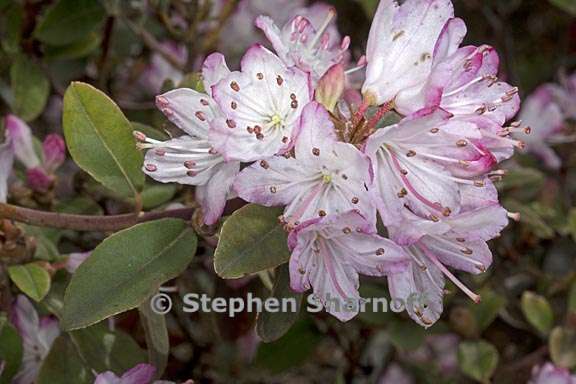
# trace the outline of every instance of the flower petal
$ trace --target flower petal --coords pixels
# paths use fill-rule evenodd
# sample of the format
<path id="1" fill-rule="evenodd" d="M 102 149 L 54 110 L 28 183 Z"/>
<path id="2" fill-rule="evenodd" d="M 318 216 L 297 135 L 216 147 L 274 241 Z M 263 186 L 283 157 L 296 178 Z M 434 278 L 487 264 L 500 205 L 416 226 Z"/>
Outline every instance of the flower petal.
<path id="1" fill-rule="evenodd" d="M 202 207 L 204 218 L 205 225 L 211 225 L 216 223 L 223 213 L 226 203 L 230 195 L 231 189 L 236 177 L 240 170 L 240 162 L 220 163 L 212 169 L 213 175 L 206 184 L 196 187 L 196 196 L 198 201 Z"/>
<path id="2" fill-rule="evenodd" d="M 364 95 L 379 105 L 395 99 L 398 94 L 415 87 L 421 88 L 429 75 L 432 63 L 432 56 L 435 44 L 446 22 L 453 17 L 453 7 L 450 0 L 409 0 L 400 5 L 394 0 L 381 0 L 373 21 L 368 41 L 366 80 L 362 89 Z"/>

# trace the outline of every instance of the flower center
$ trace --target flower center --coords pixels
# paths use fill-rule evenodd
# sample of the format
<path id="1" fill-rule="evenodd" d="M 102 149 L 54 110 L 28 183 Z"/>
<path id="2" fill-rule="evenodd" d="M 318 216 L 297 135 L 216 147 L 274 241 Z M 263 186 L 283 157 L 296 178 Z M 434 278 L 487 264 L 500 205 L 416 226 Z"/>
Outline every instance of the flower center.
<path id="1" fill-rule="evenodd" d="M 271 122 L 272 126 L 276 127 L 277 126 L 281 126 L 283 122 L 281 116 L 277 114 L 274 114 L 271 119 Z"/>
<path id="2" fill-rule="evenodd" d="M 326 174 L 324 174 L 322 179 L 323 181 L 323 183 L 327 184 L 331 183 L 332 179 L 332 175 Z"/>

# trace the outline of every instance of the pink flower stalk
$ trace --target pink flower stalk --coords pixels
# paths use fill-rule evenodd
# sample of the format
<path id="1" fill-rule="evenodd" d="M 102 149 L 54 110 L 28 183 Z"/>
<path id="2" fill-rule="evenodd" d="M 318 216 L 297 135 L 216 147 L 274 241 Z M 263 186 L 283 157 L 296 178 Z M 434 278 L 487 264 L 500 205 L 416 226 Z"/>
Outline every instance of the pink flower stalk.
<path id="1" fill-rule="evenodd" d="M 290 278 L 292 290 L 303 292 L 312 288 L 315 296 L 325 307 L 326 311 L 343 321 L 348 321 L 359 312 L 359 274 L 370 276 L 383 276 L 397 273 L 406 267 L 407 257 L 401 248 L 393 242 L 377 235 L 373 224 L 368 223 L 357 211 L 350 211 L 343 214 L 316 218 L 303 223 L 291 233 L 288 241 L 293 253 L 290 262 Z"/>
<path id="2" fill-rule="evenodd" d="M 476 114 L 490 117 L 501 124 L 510 119 L 518 112 L 520 101 L 518 94 L 518 89 L 498 80 L 499 62 L 498 55 L 492 47 L 486 46 L 475 47 L 469 46 L 459 48 L 466 33 L 466 26 L 461 19 L 453 18 L 446 23 L 435 46 L 432 56 L 432 68 L 427 81 L 418 93 L 402 92 L 395 100 L 396 109 L 403 114 L 413 113 L 425 107 L 433 107 L 438 106 L 455 115 L 467 115 Z"/>
<path id="3" fill-rule="evenodd" d="M 227 161 L 215 148 L 209 139 L 210 124 L 219 118 L 223 118 L 223 113 L 211 96 L 189 89 L 181 88 L 157 97 L 157 105 L 171 122 L 183 131 L 184 135 L 164 142 L 152 139 L 139 132 L 135 135 L 141 142 L 138 147 L 150 150 L 146 153 L 143 171 L 152 178 L 163 183 L 173 182 L 196 186 L 196 196 L 203 209 L 205 223 L 209 225 L 214 224 L 221 215 L 230 193 L 231 186 L 240 168 L 240 163 L 236 161 Z M 213 54 L 206 59 L 203 67 L 204 87 L 209 89 L 230 74 L 221 54 Z"/>
<path id="4" fill-rule="evenodd" d="M 4 203 L 7 201 L 8 189 L 8 179 L 11 173 L 13 165 L 14 159 L 14 150 L 9 136 L 4 143 L 0 145 L 0 203 Z"/>
<path id="5" fill-rule="evenodd" d="M 226 117 L 218 117 L 211 122 L 210 138 L 216 148 L 226 159 L 250 162 L 278 154 L 283 154 L 292 148 L 297 132 L 296 128 L 303 108 L 311 100 L 312 91 L 308 74 L 296 68 L 289 68 L 274 54 L 260 45 L 255 45 L 243 56 L 240 72 L 232 72 L 212 87 L 212 95 Z"/>
<path id="6" fill-rule="evenodd" d="M 576 384 L 576 375 L 571 375 L 569 370 L 561 367 L 557 367 L 549 362 L 540 367 L 538 366 L 534 366 L 532 373 L 532 377 L 528 384 Z"/>
<path id="7" fill-rule="evenodd" d="M 13 384 L 35 384 L 42 363 L 48 354 L 55 339 L 59 336 L 60 332 L 57 320 L 49 316 L 39 318 L 37 313 L 30 301 L 23 295 L 19 295 L 14 305 L 11 320 L 21 337 L 23 344 L 23 358 L 20 370 L 12 380 Z"/>
<path id="8" fill-rule="evenodd" d="M 366 187 L 372 183 L 369 159 L 353 145 L 337 141 L 334 126 L 327 111 L 316 102 L 311 102 L 304 108 L 299 127 L 300 132 L 295 147 L 295 157 L 277 156 L 255 163 L 241 172 L 234 186 L 239 196 L 245 200 L 267 206 L 286 206 L 283 220 L 292 227 L 304 221 L 333 214 L 340 214 L 355 209 L 359 210 L 370 222 L 375 222 L 375 207 Z"/>
<path id="9" fill-rule="evenodd" d="M 519 116 L 523 123 L 528 125 L 531 129 L 531 133 L 525 140 L 527 146 L 527 150 L 543 160 L 545 165 L 552 169 L 558 169 L 561 165 L 561 160 L 551 147 L 552 144 L 566 141 L 567 137 L 563 132 L 564 128 L 564 115 L 560 106 L 556 103 L 554 95 L 554 86 L 547 84 L 540 87 L 532 94 L 526 98 Z"/>
<path id="10" fill-rule="evenodd" d="M 347 51 L 351 42 L 348 36 L 340 41 L 333 41 L 330 34 L 327 30 L 334 22 L 336 15 L 335 9 L 327 7 L 324 20 L 317 29 L 310 20 L 300 14 L 280 29 L 271 17 L 261 16 L 256 19 L 256 25 L 263 31 L 281 60 L 288 66 L 295 66 L 311 74 L 313 82 L 317 82 L 327 71 L 331 67 L 337 64 L 343 63 L 348 56 Z"/>
<path id="11" fill-rule="evenodd" d="M 408 0 L 401 5 L 395 0 L 381 0 L 373 21 L 369 36 L 367 48 L 367 55 L 366 80 L 362 88 L 365 99 L 371 104 L 379 105 L 403 98 L 405 94 L 418 93 L 429 77 L 432 67 L 432 56 L 435 45 L 446 22 L 454 16 L 451 0 Z"/>
<path id="12" fill-rule="evenodd" d="M 138 365 L 126 372 L 120 377 L 119 377 L 114 373 L 110 371 L 98 374 L 93 384 L 151 384 L 155 374 L 156 370 L 152 365 L 146 364 L 138 364 Z"/>

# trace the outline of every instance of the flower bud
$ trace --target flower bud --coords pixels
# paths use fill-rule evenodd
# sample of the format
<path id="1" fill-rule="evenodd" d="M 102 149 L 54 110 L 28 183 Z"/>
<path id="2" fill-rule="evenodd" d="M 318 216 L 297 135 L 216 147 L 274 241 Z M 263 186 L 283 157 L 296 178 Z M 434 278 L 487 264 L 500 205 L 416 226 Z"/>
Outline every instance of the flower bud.
<path id="1" fill-rule="evenodd" d="M 339 99 L 340 99 L 344 91 L 345 83 L 345 76 L 343 64 L 336 64 L 329 69 L 319 81 L 316 91 L 316 100 L 325 107 L 328 111 L 333 112 Z"/>

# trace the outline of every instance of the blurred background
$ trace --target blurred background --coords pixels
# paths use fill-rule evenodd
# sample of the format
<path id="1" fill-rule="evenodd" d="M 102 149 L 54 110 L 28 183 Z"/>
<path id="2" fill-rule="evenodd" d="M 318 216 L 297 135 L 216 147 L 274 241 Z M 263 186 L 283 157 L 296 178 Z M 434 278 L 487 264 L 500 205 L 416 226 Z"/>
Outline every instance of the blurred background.
<path id="1" fill-rule="evenodd" d="M 325 313 L 314 315 L 304 313 L 284 338 L 271 343 L 261 343 L 254 331 L 254 316 L 247 313 L 231 319 L 223 315 L 172 313 L 167 317 L 172 351 L 165 377 L 182 380 L 191 378 L 201 383 L 471 383 L 475 382 L 524 383 L 537 376 L 539 367 L 551 363 L 559 377 L 567 377 L 576 364 L 576 154 L 574 150 L 572 116 L 566 112 L 561 138 L 551 144 L 561 163 L 553 169 L 531 153 L 520 153 L 503 166 L 509 172 L 498 184 L 505 208 L 521 216 L 493 243 L 494 265 L 478 277 L 462 276 L 463 280 L 483 297 L 477 306 L 450 285 L 442 320 L 426 331 L 403 314 L 366 312 L 345 325 Z M 217 50 L 224 52 L 233 66 L 253 39 L 264 39 L 251 27 L 250 12 L 241 13 L 233 0 L 214 13 L 209 1 L 163 0 L 61 1 L 68 6 L 54 9 L 52 0 L 0 0 L 0 115 L 15 113 L 30 123 L 38 140 L 61 129 L 62 95 L 71 81 L 85 81 L 106 92 L 139 129 L 160 132 L 168 123 L 154 106 L 154 95 L 177 86 L 195 86 L 198 81 L 197 71 L 205 55 Z M 457 16 L 465 20 L 469 31 L 465 43 L 494 45 L 501 58 L 501 77 L 519 88 L 523 100 L 544 83 L 563 84 L 576 104 L 576 89 L 571 89 L 568 80 L 576 66 L 576 0 L 453 0 Z M 41 192 L 16 184 L 11 193 L 14 204 L 36 208 L 67 207 L 83 213 L 122 212 L 126 204 L 98 186 L 72 164 L 67 163 L 59 170 L 57 182 L 50 190 Z M 266 282 L 257 278 L 226 282 L 216 277 L 212 269 L 212 248 L 205 246 L 185 274 L 174 283 L 184 292 L 200 292 L 222 296 L 241 296 L 251 292 L 264 295 Z M 324 0 L 337 8 L 339 32 L 352 38 L 352 54 L 357 60 L 363 53 L 377 0 Z M 22 254 L 31 250 L 47 258 L 93 248 L 104 237 L 100 234 L 61 233 L 56 243 L 49 233 L 31 230 L 24 235 Z M 186 203 L 193 199 L 191 192 L 180 187 L 154 185 L 147 208 L 154 208 L 175 200 Z M 128 332 L 140 343 L 145 343 L 137 314 L 129 313 L 116 318 L 116 326 Z M 368 279 L 361 285 L 364 297 L 387 296 L 387 289 L 382 279 Z M 288 18 L 288 10 L 279 9 L 274 0 L 260 0 L 259 6 Z M 536 140 L 548 141 L 533 128 Z"/>

